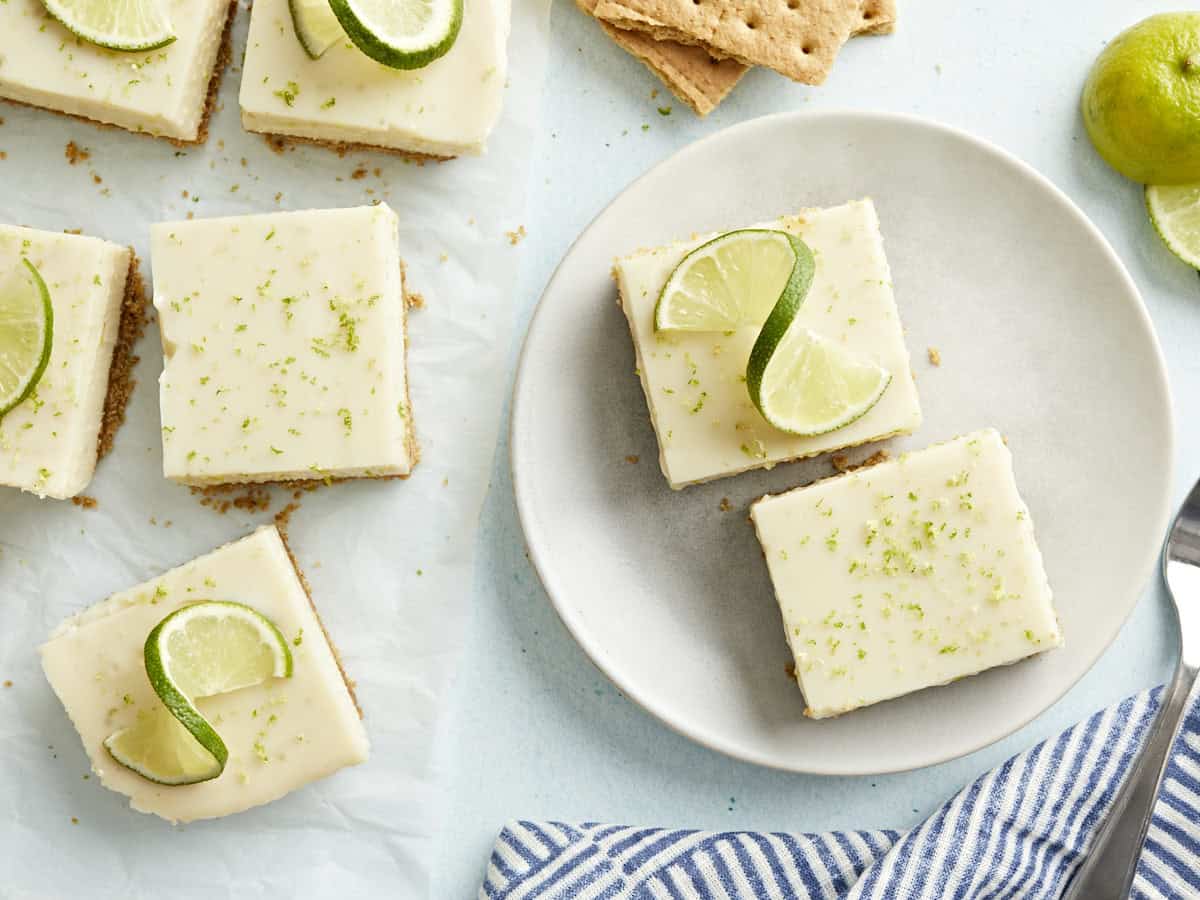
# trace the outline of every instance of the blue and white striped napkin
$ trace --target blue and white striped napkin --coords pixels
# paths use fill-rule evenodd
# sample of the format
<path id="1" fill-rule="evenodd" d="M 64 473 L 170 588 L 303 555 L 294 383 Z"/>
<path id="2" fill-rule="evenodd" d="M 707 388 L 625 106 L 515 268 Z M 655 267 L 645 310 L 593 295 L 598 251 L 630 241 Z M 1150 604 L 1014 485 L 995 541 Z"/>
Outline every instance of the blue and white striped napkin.
<path id="1" fill-rule="evenodd" d="M 593 824 L 571 825 L 553 822 L 511 822 L 498 836 L 479 896 L 482 900 L 814 900 L 946 900 L 1051 899 L 1065 891 L 1151 724 L 1162 689 L 1136 695 L 1011 759 L 971 784 L 912 832 L 872 831 L 807 834 L 690 831 Z M 1191 708 L 1173 756 L 1139 868 L 1133 898 L 1200 899 L 1200 708 Z"/>

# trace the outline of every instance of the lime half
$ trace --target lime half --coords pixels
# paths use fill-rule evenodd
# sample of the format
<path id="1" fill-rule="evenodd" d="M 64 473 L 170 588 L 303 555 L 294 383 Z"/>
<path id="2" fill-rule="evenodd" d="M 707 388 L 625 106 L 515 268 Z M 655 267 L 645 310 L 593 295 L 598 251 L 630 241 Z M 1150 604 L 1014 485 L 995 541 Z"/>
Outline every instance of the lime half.
<path id="1" fill-rule="evenodd" d="M 152 630 L 143 648 L 147 676 L 164 707 L 142 716 L 136 724 L 112 735 L 103 742 L 116 761 L 155 782 L 172 785 L 196 783 L 220 776 L 228 757 L 227 747 L 211 724 L 196 707 L 195 700 L 260 684 L 271 678 L 291 677 L 293 662 L 286 640 L 271 621 L 246 605 L 224 601 L 204 601 L 184 607 L 169 615 Z"/>
<path id="2" fill-rule="evenodd" d="M 780 310 L 776 308 L 753 347 L 747 369 L 747 383 L 751 398 L 766 420 L 781 431 L 804 436 L 820 435 L 845 427 L 863 416 L 879 401 L 893 378 L 889 372 L 872 361 L 855 354 L 836 342 L 802 327 L 791 327 L 791 319 L 776 315 Z"/>
<path id="3" fill-rule="evenodd" d="M 743 325 L 761 325 L 786 292 L 794 298 L 797 309 L 811 283 L 815 266 L 811 252 L 801 240 L 785 232 L 763 229 L 744 229 L 723 234 L 693 250 L 675 268 L 661 292 L 655 310 L 655 330 L 704 331 L 731 331 Z"/>
<path id="4" fill-rule="evenodd" d="M 35 266 L 25 258 L 0 283 L 0 418 L 20 404 L 33 393 L 45 370 L 50 357 L 53 340 L 53 309 L 49 291 Z"/>
<path id="5" fill-rule="evenodd" d="M 329 0 L 289 0 L 289 6 L 297 38 L 308 56 L 313 59 L 318 59 L 336 43 L 345 37 L 345 33 L 333 11 Z"/>
<path id="6" fill-rule="evenodd" d="M 460 32 L 464 12 L 463 0 L 329 0 L 330 6 L 351 41 L 367 56 L 389 67 L 400 69 L 416 69 L 424 67 L 449 52 Z"/>
<path id="7" fill-rule="evenodd" d="M 1170 250 L 1183 261 L 1194 268 L 1200 269 L 1200 183 L 1182 185 L 1150 186 L 1146 188 L 1146 203 L 1150 218 L 1159 234 Z"/>
<path id="8" fill-rule="evenodd" d="M 70 31 L 84 40 L 106 48 L 122 51 L 142 51 L 160 48 L 174 42 L 175 35 L 162 0 L 42 0 L 47 11 Z"/>

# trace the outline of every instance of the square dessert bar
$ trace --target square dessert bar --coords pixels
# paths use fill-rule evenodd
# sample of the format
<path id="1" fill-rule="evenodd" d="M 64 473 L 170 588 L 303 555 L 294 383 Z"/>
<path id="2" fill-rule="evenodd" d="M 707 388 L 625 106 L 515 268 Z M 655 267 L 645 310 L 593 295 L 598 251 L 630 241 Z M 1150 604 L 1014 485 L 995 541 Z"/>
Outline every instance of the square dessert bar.
<path id="1" fill-rule="evenodd" d="M 808 717 L 823 718 L 1007 664 L 1060 645 L 1062 637 L 1029 512 L 1018 493 L 1009 452 L 996 430 L 986 429 L 887 462 L 755 502 L 750 512 L 770 570 Z"/>
<path id="2" fill-rule="evenodd" d="M 228 30 L 237 3 L 230 0 L 168 0 L 169 16 L 177 37 L 173 43 L 156 50 L 125 52 L 108 50 L 78 38 L 51 16 L 39 0 L 6 0 L 0 4 L 0 98 L 182 142 L 203 142 L 220 75 L 228 56 Z"/>
<path id="3" fill-rule="evenodd" d="M 851 350 L 872 359 L 892 373 L 893 380 L 875 407 L 849 426 L 815 437 L 798 437 L 774 429 L 753 406 L 746 385 L 746 364 L 760 328 L 752 325 L 730 333 L 656 333 L 653 316 L 660 291 L 677 265 L 691 251 L 714 235 L 635 254 L 616 262 L 614 273 L 635 346 L 637 365 L 660 448 L 660 465 L 673 489 L 911 432 L 920 425 L 922 417 L 874 206 L 868 199 L 833 208 L 811 210 L 754 227 L 780 229 L 800 236 L 813 251 L 817 267 L 811 289 L 793 324 L 844 343 Z"/>
<path id="4" fill-rule="evenodd" d="M 41 649 L 44 671 L 82 740 L 93 769 L 106 787 L 128 796 L 134 809 L 177 822 L 224 816 L 278 799 L 291 791 L 367 759 L 369 747 L 356 702 L 285 543 L 274 526 L 267 526 L 240 540 L 80 612 L 58 627 Z M 180 606 L 203 600 L 229 600 L 246 604 L 270 619 L 288 640 L 293 658 L 293 676 L 197 701 L 199 709 L 218 730 L 230 753 L 224 772 L 214 780 L 183 786 L 159 785 L 114 762 L 102 742 L 110 735 L 135 723 L 139 710 L 155 709 L 160 703 L 144 671 L 143 645 L 152 628 Z"/>
<path id="5" fill-rule="evenodd" d="M 319 60 L 309 59 L 295 33 L 287 0 L 255 0 L 252 10 L 240 97 L 243 125 L 249 131 L 296 137 L 337 147 L 351 145 L 440 158 L 481 153 L 501 111 L 507 68 L 506 44 L 510 28 L 511 0 L 465 0 L 462 28 L 450 52 L 423 68 L 404 72 L 370 60 L 347 39 L 330 48 Z"/>
<path id="6" fill-rule="evenodd" d="M 0 225 L 0 280 L 6 277 L 26 257 L 38 270 L 49 291 L 53 316 L 53 335 L 50 359 L 31 396 L 0 418 L 0 485 L 15 487 L 43 496 L 59 499 L 74 497 L 86 488 L 93 476 L 104 431 L 104 413 L 124 303 L 128 293 L 130 302 L 142 303 L 141 280 L 132 269 L 132 253 L 128 248 L 92 237 Z"/>
<path id="7" fill-rule="evenodd" d="M 165 359 L 160 391 L 165 477 L 190 485 L 409 475 L 418 455 L 412 428 L 406 369 L 406 309 L 396 213 L 383 205 L 167 223 L 152 226 L 153 281 Z"/>

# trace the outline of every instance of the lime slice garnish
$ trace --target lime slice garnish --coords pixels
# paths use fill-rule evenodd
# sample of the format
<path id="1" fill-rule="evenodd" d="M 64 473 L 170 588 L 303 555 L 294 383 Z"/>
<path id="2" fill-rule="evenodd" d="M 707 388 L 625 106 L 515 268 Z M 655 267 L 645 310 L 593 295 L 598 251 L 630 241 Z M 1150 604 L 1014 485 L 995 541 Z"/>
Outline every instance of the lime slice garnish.
<path id="1" fill-rule="evenodd" d="M 673 271 L 660 294 L 655 311 L 655 330 L 708 331 L 731 331 L 743 325 L 759 325 L 765 321 L 785 291 L 799 291 L 798 307 L 811 282 L 814 266 L 811 253 L 803 242 L 786 232 L 762 229 L 744 229 L 723 234 L 691 251 Z"/>
<path id="2" fill-rule="evenodd" d="M 289 0 L 289 6 L 297 38 L 308 56 L 313 59 L 318 59 L 332 46 L 345 37 L 345 33 L 331 7 L 329 0 Z"/>
<path id="3" fill-rule="evenodd" d="M 424 67 L 447 53 L 453 45 L 461 29 L 463 14 L 463 0 L 329 0 L 334 13 L 352 42 L 367 56 L 389 67 L 400 69 L 415 69 Z"/>
<path id="4" fill-rule="evenodd" d="M 172 785 L 196 783 L 218 777 L 223 770 L 229 753 L 218 733 L 195 705 L 196 700 L 260 684 L 271 678 L 291 677 L 293 662 L 286 640 L 271 621 L 244 604 L 222 601 L 202 601 L 172 612 L 152 630 L 143 647 L 147 677 L 164 706 L 140 717 L 135 725 L 113 734 L 103 742 L 116 761 L 155 782 Z"/>
<path id="5" fill-rule="evenodd" d="M 161 0 L 42 0 L 47 11 L 70 31 L 85 40 L 106 48 L 122 51 L 140 51 L 160 48 L 175 41 L 175 35 L 169 18 Z"/>
<path id="6" fill-rule="evenodd" d="M 32 394 L 43 374 L 50 358 L 53 339 L 53 309 L 49 291 L 35 266 L 26 259 L 21 259 L 22 264 L 13 268 L 0 284 L 0 419 Z"/>
<path id="7" fill-rule="evenodd" d="M 872 361 L 853 353 L 834 341 L 800 326 L 790 327 L 794 314 L 785 322 L 778 306 L 765 325 L 752 350 L 747 369 L 747 383 L 751 398 L 766 420 L 781 431 L 804 436 L 820 435 L 847 426 L 868 412 L 879 400 L 893 378 L 889 372 Z"/>
<path id="8" fill-rule="evenodd" d="M 1200 269 L 1200 183 L 1182 185 L 1150 186 L 1146 188 L 1146 202 L 1150 218 L 1156 229 L 1170 250 L 1183 261 L 1194 268 Z"/>

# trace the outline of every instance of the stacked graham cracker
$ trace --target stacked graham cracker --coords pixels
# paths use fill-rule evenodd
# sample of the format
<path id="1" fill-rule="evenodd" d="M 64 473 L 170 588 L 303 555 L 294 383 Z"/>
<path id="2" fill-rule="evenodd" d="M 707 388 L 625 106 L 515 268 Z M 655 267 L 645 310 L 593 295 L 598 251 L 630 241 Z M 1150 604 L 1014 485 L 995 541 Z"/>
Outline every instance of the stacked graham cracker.
<path id="1" fill-rule="evenodd" d="M 852 36 L 891 33 L 896 19 L 895 0 L 576 0 L 580 7 L 598 21 L 608 35 L 658 75 L 677 96 L 703 117 L 729 94 L 750 65 L 768 67 L 800 83 L 819 84 L 825 80 L 842 45 Z"/>

